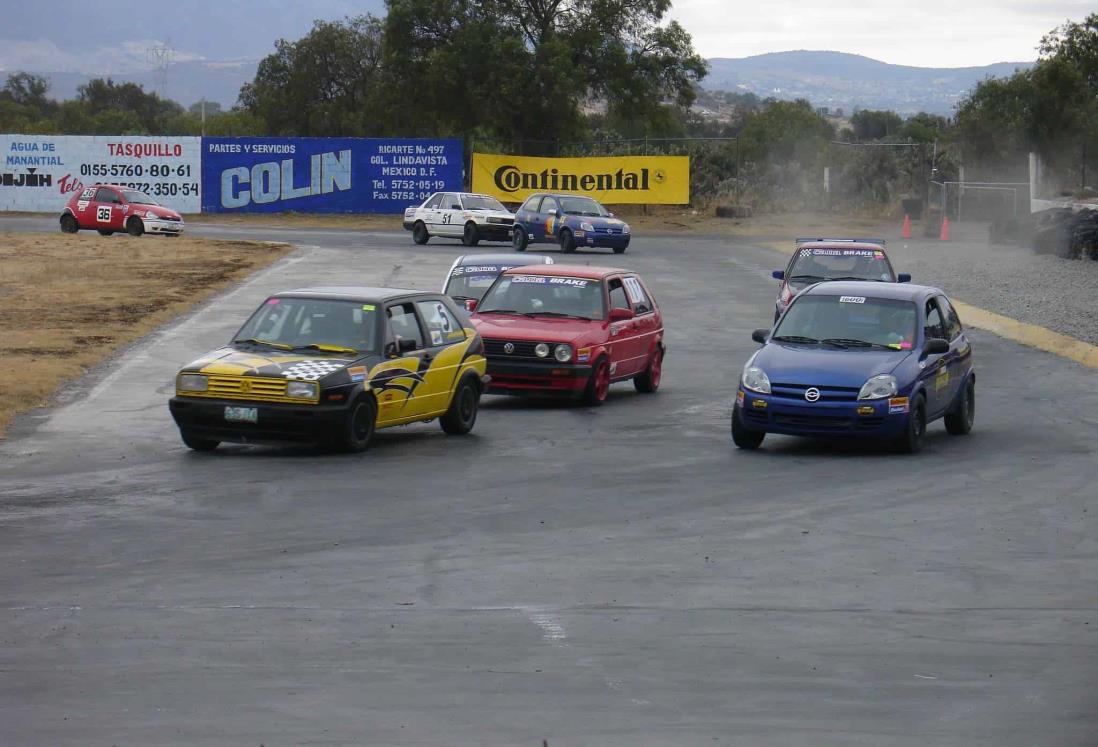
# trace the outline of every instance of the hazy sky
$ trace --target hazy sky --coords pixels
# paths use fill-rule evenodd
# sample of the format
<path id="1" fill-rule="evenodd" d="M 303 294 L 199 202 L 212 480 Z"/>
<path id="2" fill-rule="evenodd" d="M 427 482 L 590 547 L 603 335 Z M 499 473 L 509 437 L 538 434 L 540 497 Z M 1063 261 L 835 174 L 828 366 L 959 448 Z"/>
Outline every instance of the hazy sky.
<path id="1" fill-rule="evenodd" d="M 1098 10 L 1095 0 L 910 0 L 904 3 L 875 0 L 675 0 L 672 14 L 691 34 L 696 48 L 704 57 L 736 57 L 795 49 L 832 50 L 861 54 L 891 63 L 928 67 L 959 67 L 1034 60 L 1040 36 L 1069 19 L 1077 21 Z"/>
<path id="2" fill-rule="evenodd" d="M 930 67 L 981 65 L 1004 61 L 1030 61 L 1041 35 L 1068 19 L 1079 20 L 1098 8 L 1096 0 L 908 0 L 902 3 L 879 0 L 674 0 L 673 16 L 691 33 L 696 47 L 705 57 L 735 57 L 795 49 L 836 50 L 860 54 L 893 63 Z M 149 70 L 148 48 L 166 37 L 176 52 L 175 59 L 257 60 L 271 51 L 277 37 L 298 38 L 308 31 L 313 18 L 335 19 L 368 11 L 384 13 L 384 0 L 143 0 L 130 12 L 118 14 L 111 9 L 128 5 L 122 2 L 90 3 L 85 0 L 48 0 L 37 3 L 2 0 L 0 31 L 0 70 L 21 69 L 99 73 Z"/>

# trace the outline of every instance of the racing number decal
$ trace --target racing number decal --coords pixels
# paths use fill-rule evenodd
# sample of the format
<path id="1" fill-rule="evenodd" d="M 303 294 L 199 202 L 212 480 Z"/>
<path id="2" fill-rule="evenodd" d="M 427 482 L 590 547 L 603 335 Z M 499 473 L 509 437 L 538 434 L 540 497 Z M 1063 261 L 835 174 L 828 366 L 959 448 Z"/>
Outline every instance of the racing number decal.
<path id="1" fill-rule="evenodd" d="M 442 224 L 451 224 L 452 222 L 453 216 L 452 212 L 448 212 L 442 216 Z"/>
<path id="2" fill-rule="evenodd" d="M 96 214 L 96 220 L 99 222 L 110 222 L 112 210 L 110 206 L 98 206 Z"/>

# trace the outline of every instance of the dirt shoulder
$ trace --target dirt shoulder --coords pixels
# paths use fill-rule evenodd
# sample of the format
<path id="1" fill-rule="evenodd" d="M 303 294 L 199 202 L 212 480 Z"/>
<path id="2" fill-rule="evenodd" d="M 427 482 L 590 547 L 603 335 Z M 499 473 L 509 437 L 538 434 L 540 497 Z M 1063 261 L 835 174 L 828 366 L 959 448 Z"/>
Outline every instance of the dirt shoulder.
<path id="1" fill-rule="evenodd" d="M 47 404 L 59 387 L 123 346 L 182 313 L 200 301 L 287 254 L 293 247 L 279 243 L 178 238 L 72 235 L 0 232 L 0 422 L 0 438 L 15 414 Z"/>

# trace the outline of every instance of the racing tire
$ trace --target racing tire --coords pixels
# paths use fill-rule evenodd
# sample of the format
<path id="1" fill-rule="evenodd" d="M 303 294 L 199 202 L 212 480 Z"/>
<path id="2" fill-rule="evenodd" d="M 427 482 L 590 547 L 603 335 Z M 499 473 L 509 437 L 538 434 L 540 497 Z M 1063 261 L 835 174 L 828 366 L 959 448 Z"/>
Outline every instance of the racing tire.
<path id="1" fill-rule="evenodd" d="M 60 230 L 64 233 L 76 234 L 79 230 L 79 226 L 74 216 L 67 213 L 60 217 Z"/>
<path id="2" fill-rule="evenodd" d="M 200 438 L 185 430 L 181 430 L 181 438 L 185 446 L 192 450 L 200 452 L 210 452 L 215 450 L 219 446 L 220 441 L 213 439 Z"/>
<path id="3" fill-rule="evenodd" d="M 144 234 L 144 225 L 142 219 L 135 217 L 131 217 L 126 224 L 126 229 L 130 236 L 139 237 Z"/>
<path id="4" fill-rule="evenodd" d="M 466 435 L 472 430 L 476 421 L 479 407 L 479 389 L 470 377 L 466 377 L 459 385 L 453 396 L 450 407 L 444 415 L 439 418 L 439 422 L 442 429 L 447 435 Z"/>
<path id="5" fill-rule="evenodd" d="M 915 398 L 909 414 L 904 432 L 897 437 L 893 444 L 896 451 L 900 453 L 909 454 L 917 453 L 921 450 L 926 430 L 926 411 L 925 398 L 920 395 Z"/>
<path id="6" fill-rule="evenodd" d="M 590 407 L 597 407 L 602 405 L 608 396 L 611 379 L 609 362 L 604 355 L 596 362 L 582 395 L 583 403 Z"/>
<path id="7" fill-rule="evenodd" d="M 98 233 L 103 236 L 112 236 L 115 232 L 112 230 L 101 229 L 97 229 Z"/>
<path id="8" fill-rule="evenodd" d="M 766 433 L 748 428 L 743 424 L 740 409 L 738 405 L 734 405 L 731 418 L 731 434 L 733 442 L 739 449 L 752 450 L 759 448 L 764 440 Z"/>
<path id="9" fill-rule="evenodd" d="M 430 235 L 426 228 L 425 224 L 421 221 L 417 221 L 414 225 L 412 231 L 412 236 L 413 240 L 416 244 L 423 245 L 427 244 L 430 239 Z"/>
<path id="10" fill-rule="evenodd" d="M 613 252 L 616 254 L 622 254 L 626 252 L 627 247 L 613 247 Z"/>
<path id="11" fill-rule="evenodd" d="M 462 239 L 462 244 L 469 247 L 475 246 L 480 242 L 479 232 L 475 223 L 470 221 L 465 224 Z"/>
<path id="12" fill-rule="evenodd" d="M 366 395 L 357 399 L 348 412 L 344 425 L 337 444 L 340 450 L 349 453 L 357 453 L 365 451 L 368 447 L 376 427 L 377 413 L 377 405 L 372 396 Z"/>
<path id="13" fill-rule="evenodd" d="M 643 393 L 655 393 L 659 387 L 662 375 L 662 365 L 664 354 L 663 346 L 659 346 L 651 357 L 645 370 L 640 374 L 634 377 L 633 381 L 636 391 Z"/>
<path id="14" fill-rule="evenodd" d="M 970 377 L 962 391 L 960 400 L 955 409 L 944 416 L 944 422 L 947 432 L 951 435 L 966 435 L 970 433 L 974 425 L 975 411 L 975 380 Z"/>
<path id="15" fill-rule="evenodd" d="M 572 232 L 568 229 L 563 229 L 560 234 L 559 241 L 562 254 L 563 253 L 574 253 L 576 249 L 576 244 Z"/>
<path id="16" fill-rule="evenodd" d="M 524 228 L 516 223 L 512 230 L 512 246 L 515 251 L 519 252 L 523 252 L 527 249 L 528 243 L 528 238 Z"/>

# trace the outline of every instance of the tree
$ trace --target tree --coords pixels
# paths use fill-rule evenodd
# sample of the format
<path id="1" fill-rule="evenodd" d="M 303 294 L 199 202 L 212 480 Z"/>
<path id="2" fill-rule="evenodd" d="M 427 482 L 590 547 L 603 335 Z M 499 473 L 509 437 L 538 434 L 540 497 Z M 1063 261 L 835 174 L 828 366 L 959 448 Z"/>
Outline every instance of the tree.
<path id="1" fill-rule="evenodd" d="M 902 139 L 918 142 L 929 143 L 942 138 L 950 123 L 944 116 L 921 112 L 905 120 L 899 131 L 899 135 Z"/>
<path id="2" fill-rule="evenodd" d="M 168 134 L 169 121 L 180 116 L 184 111 L 178 103 L 160 98 L 156 93 L 147 92 L 138 84 L 132 82 L 117 84 L 112 80 L 98 78 L 78 87 L 77 101 L 83 105 L 86 114 L 90 116 L 89 125 L 93 131 L 78 134 L 115 134 L 119 132 L 126 134 Z M 120 125 L 126 122 L 126 130 L 110 130 Z"/>
<path id="3" fill-rule="evenodd" d="M 260 61 L 255 79 L 241 89 L 240 102 L 243 108 L 266 124 L 269 135 L 329 136 L 377 134 L 377 126 L 374 121 L 378 108 L 372 107 L 381 84 L 382 30 L 381 20 L 366 14 L 340 22 L 316 21 L 311 31 L 297 42 L 277 41 L 275 52 Z"/>
<path id="4" fill-rule="evenodd" d="M 386 68 L 391 80 L 404 82 L 401 92 L 415 99 L 417 119 L 446 134 L 482 133 L 494 137 L 552 140 L 582 136 L 586 130 L 580 106 L 591 99 L 605 102 L 610 118 L 628 119 L 643 130 L 643 123 L 669 123 L 664 110 L 669 103 L 687 107 L 694 99 L 693 84 L 706 74 L 706 64 L 693 50 L 689 35 L 675 22 L 663 24 L 670 0 L 387 0 L 388 12 L 385 23 Z M 407 104 L 397 116 L 408 117 Z"/>
<path id="5" fill-rule="evenodd" d="M 1076 69 L 1093 92 L 1098 96 L 1098 13 L 1092 13 L 1081 23 L 1068 22 L 1054 30 L 1042 38 L 1038 50 L 1045 59 L 1058 59 L 1066 62 Z"/>
<path id="6" fill-rule="evenodd" d="M 855 137 L 858 141 L 865 142 L 880 140 L 896 135 L 901 128 L 903 121 L 899 115 L 892 111 L 860 110 L 852 115 L 850 121 Z"/>
<path id="7" fill-rule="evenodd" d="M 815 111 L 807 100 L 800 99 L 795 101 L 771 101 L 763 109 L 749 114 L 740 136 L 743 154 L 747 159 L 778 161 L 794 160 L 806 165 L 816 159 L 828 141 L 834 138 L 835 132 L 833 125 Z"/>

